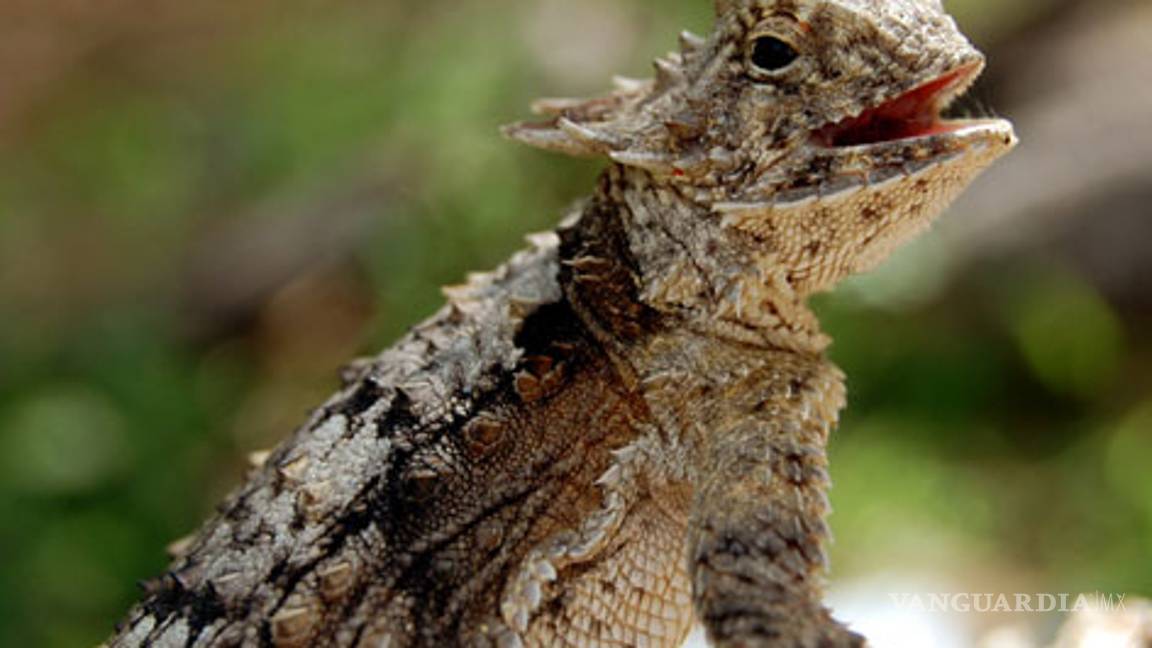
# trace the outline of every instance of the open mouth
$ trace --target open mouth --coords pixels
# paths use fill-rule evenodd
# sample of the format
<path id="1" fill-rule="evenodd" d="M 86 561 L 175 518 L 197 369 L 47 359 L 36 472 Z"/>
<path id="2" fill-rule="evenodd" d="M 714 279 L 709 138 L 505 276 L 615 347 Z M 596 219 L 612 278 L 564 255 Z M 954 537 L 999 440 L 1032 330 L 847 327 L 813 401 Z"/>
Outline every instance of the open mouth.
<path id="1" fill-rule="evenodd" d="M 857 116 L 845 119 L 817 130 L 814 134 L 815 141 L 826 147 L 846 147 L 882 143 L 921 137 L 956 131 L 964 127 L 964 122 L 944 120 L 940 115 L 950 102 L 971 84 L 980 71 L 979 63 L 958 68 L 866 111 Z"/>

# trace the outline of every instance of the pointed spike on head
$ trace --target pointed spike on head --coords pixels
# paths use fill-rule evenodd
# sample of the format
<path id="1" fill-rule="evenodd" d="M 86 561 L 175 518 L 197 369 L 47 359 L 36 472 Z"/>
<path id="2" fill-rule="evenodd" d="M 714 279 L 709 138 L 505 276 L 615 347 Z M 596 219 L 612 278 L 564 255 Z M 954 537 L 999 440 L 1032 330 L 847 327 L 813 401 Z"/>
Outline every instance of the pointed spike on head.
<path id="1" fill-rule="evenodd" d="M 606 152 L 610 149 L 617 148 L 617 139 L 615 135 L 605 130 L 600 130 L 564 117 L 559 117 L 556 122 L 558 129 L 573 139 L 582 143 L 599 152 Z"/>
<path id="2" fill-rule="evenodd" d="M 653 173 L 666 175 L 675 173 L 674 159 L 667 154 L 660 153 L 625 151 L 614 151 L 609 154 L 612 160 L 621 164 L 641 168 Z"/>
<path id="3" fill-rule="evenodd" d="M 679 62 L 666 58 L 659 58 L 654 61 L 654 65 L 656 72 L 656 90 L 663 91 L 678 85 L 684 81 L 684 72 Z"/>
<path id="4" fill-rule="evenodd" d="M 638 93 L 644 91 L 651 82 L 646 79 L 636 79 L 618 75 L 612 76 L 612 82 L 616 91 L 626 93 Z"/>
<path id="5" fill-rule="evenodd" d="M 505 137 L 536 148 L 565 154 L 577 157 L 589 157 L 601 154 L 599 148 L 580 138 L 575 138 L 553 122 L 543 123 L 521 122 L 502 127 L 502 132 Z"/>
<path id="6" fill-rule="evenodd" d="M 568 110 L 578 108 L 587 102 L 587 100 L 570 98 L 554 98 L 549 97 L 535 100 L 530 105 L 530 109 L 534 114 L 548 117 L 559 115 Z"/>
<path id="7" fill-rule="evenodd" d="M 688 30 L 683 30 L 679 36 L 679 41 L 681 49 L 684 53 L 693 53 L 703 48 L 706 43 L 704 38 Z"/>

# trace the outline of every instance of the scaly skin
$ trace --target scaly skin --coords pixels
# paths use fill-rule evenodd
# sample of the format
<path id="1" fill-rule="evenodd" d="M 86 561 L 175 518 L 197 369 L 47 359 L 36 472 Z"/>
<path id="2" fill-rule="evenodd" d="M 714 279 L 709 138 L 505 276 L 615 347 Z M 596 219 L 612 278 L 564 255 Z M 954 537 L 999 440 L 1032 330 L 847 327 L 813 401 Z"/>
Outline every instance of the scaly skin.
<path id="1" fill-rule="evenodd" d="M 545 149 L 610 159 L 595 193 L 554 232 L 531 237 L 532 246 L 495 272 L 448 290 L 445 309 L 382 354 L 349 369 L 346 387 L 260 464 L 148 590 L 112 639 L 112 645 L 567 646 L 678 646 L 697 618 L 717 646 L 859 646 L 864 640 L 832 619 L 822 604 L 827 477 L 826 442 L 845 400 L 842 376 L 823 356 L 828 341 L 806 304 L 809 296 L 877 263 L 924 228 L 980 171 L 1015 144 L 1011 126 L 1004 121 L 941 122 L 937 111 L 968 86 L 983 62 L 934 0 L 718 0 L 715 32 L 707 39 L 682 35 L 681 52 L 659 60 L 655 81 L 620 80 L 614 93 L 592 100 L 548 100 L 536 104 L 548 121 L 509 126 L 508 136 Z M 764 58 L 764 42 L 787 56 Z"/>

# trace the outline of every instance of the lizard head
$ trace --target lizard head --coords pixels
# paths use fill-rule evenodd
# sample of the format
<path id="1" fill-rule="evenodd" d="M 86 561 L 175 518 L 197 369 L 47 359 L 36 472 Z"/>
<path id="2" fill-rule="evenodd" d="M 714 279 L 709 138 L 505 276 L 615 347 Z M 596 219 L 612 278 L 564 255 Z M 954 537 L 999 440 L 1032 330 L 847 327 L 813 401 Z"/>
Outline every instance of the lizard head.
<path id="1" fill-rule="evenodd" d="M 1010 123 L 998 119 L 948 120 L 940 113 L 970 86 L 983 68 L 983 57 L 963 36 L 937 0 L 718 0 L 715 31 L 706 39 L 683 33 L 680 51 L 657 60 L 654 80 L 617 79 L 614 93 L 590 100 L 543 100 L 534 106 L 548 121 L 512 125 L 505 130 L 512 138 L 546 149 L 577 155 L 600 155 L 650 174 L 651 182 L 701 207 L 701 227 L 726 231 L 726 244 L 759 256 L 758 268 L 779 274 L 764 280 L 801 297 L 828 288 L 844 276 L 871 268 L 924 228 L 986 167 L 1016 143 Z"/>

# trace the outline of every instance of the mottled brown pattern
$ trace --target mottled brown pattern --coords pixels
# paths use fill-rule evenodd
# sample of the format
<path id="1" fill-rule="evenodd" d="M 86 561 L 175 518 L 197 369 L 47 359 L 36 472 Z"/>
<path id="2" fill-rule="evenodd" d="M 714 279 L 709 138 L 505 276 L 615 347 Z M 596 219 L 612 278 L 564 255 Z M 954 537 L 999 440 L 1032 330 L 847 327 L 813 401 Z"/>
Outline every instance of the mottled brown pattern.
<path id="1" fill-rule="evenodd" d="M 531 246 L 495 271 L 446 290 L 447 306 L 388 350 L 347 370 L 345 387 L 258 465 L 158 578 L 111 639 L 114 646 L 678 646 L 697 620 L 718 646 L 860 646 L 863 639 L 832 619 L 822 604 L 829 480 L 825 448 L 845 400 L 842 374 L 823 357 L 828 341 L 806 303 L 809 296 L 874 265 L 926 227 L 973 178 L 1015 142 L 1010 125 L 1000 120 L 940 123 L 938 111 L 971 83 L 983 62 L 934 0 L 717 0 L 716 29 L 709 39 L 682 34 L 681 51 L 658 60 L 653 81 L 620 80 L 612 95 L 586 100 L 546 100 L 535 106 L 548 120 L 509 126 L 509 137 L 545 149 L 612 160 L 591 197 L 554 232 L 530 237 Z M 796 57 L 775 70 L 755 67 L 756 38 L 786 42 Z M 877 108 L 901 96 L 922 97 L 909 111 Z M 935 93 L 905 95 L 941 78 Z"/>

